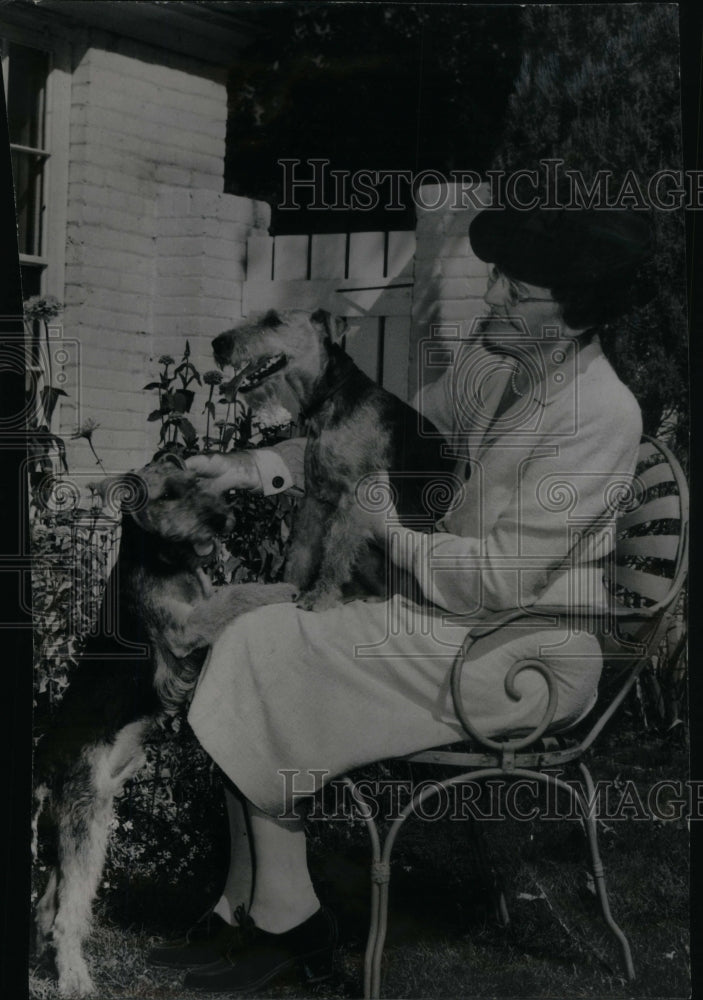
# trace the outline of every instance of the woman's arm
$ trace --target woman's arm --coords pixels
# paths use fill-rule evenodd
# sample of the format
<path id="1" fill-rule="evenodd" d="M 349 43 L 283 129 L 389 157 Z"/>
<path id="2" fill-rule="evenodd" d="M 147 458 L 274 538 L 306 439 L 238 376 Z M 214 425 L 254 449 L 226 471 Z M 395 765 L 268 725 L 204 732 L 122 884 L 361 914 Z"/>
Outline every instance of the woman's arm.
<path id="1" fill-rule="evenodd" d="M 293 438 L 270 448 L 238 450 L 224 454 L 218 453 L 192 456 L 185 461 L 189 469 L 195 471 L 208 491 L 219 495 L 233 489 L 261 491 L 266 495 L 272 495 L 288 490 L 304 492 L 304 464 L 305 438 Z"/>
<path id="2" fill-rule="evenodd" d="M 486 468 L 483 497 L 477 489 L 468 493 L 464 505 L 444 519 L 445 530 L 428 535 L 402 526 L 393 512 L 373 516 L 373 535 L 389 544 L 392 563 L 412 573 L 429 600 L 453 613 L 476 613 L 482 610 L 497 611 L 531 605 L 562 575 L 571 569 L 593 567 L 600 580 L 599 563 L 612 547 L 615 490 L 631 479 L 641 430 L 638 414 L 630 413 L 614 427 L 611 419 L 595 412 L 589 420 L 583 414 L 579 435 L 530 452 L 498 482 Z M 598 595 L 568 595 L 568 599 L 583 603 Z M 487 530 L 480 537 L 474 530 L 478 523 Z M 476 504 L 483 504 L 482 516 L 476 517 Z M 462 525 L 471 525 L 474 532 L 463 530 Z"/>

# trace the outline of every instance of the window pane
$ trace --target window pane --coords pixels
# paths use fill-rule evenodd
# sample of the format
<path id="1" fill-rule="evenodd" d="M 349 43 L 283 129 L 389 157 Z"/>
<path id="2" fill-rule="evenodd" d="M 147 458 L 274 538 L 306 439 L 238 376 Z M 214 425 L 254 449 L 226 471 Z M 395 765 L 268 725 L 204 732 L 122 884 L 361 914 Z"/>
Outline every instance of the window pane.
<path id="1" fill-rule="evenodd" d="M 12 164 L 15 192 L 20 253 L 38 256 L 42 253 L 41 236 L 43 177 L 44 158 L 35 155 L 12 150 Z"/>
<path id="2" fill-rule="evenodd" d="M 48 69 L 48 53 L 12 43 L 9 49 L 8 112 L 10 142 L 43 149 L 44 137 L 44 95 Z"/>
<path id="3" fill-rule="evenodd" d="M 21 264 L 22 299 L 24 301 L 33 296 L 41 294 L 41 282 L 42 268 L 37 266 Z"/>

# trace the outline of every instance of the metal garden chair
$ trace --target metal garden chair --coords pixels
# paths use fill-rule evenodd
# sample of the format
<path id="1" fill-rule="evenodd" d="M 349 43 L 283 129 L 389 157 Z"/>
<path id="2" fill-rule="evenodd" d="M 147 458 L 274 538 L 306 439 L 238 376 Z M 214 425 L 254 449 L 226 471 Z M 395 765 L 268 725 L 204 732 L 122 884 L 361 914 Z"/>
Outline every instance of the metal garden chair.
<path id="1" fill-rule="evenodd" d="M 666 445 L 650 438 L 642 438 L 633 489 L 620 498 L 615 526 L 615 546 L 605 573 L 613 604 L 604 615 L 594 615 L 592 609 L 539 608 L 539 618 L 576 620 L 578 627 L 596 628 L 605 638 L 605 660 L 618 676 L 617 692 L 603 705 L 601 701 L 577 730 L 586 734 L 569 745 L 550 738 L 543 740 L 557 709 L 557 692 L 549 667 L 538 659 L 516 661 L 504 681 L 508 694 L 515 698 L 514 677 L 525 668 L 537 669 L 548 685 L 548 705 L 541 723 L 526 736 L 499 741 L 479 735 L 460 700 L 460 681 L 472 644 L 526 614 L 525 610 L 500 615 L 471 628 L 452 668 L 451 685 L 455 708 L 470 741 L 465 750 L 428 750 L 403 759 L 409 762 L 454 767 L 459 773 L 442 781 L 425 782 L 390 825 L 383 842 L 371 806 L 349 778 L 345 779 L 371 838 L 371 922 L 365 957 L 364 997 L 380 997 L 380 972 L 387 927 L 392 850 L 404 821 L 432 796 L 448 786 L 492 778 L 528 778 L 564 791 L 576 806 L 585 824 L 597 896 L 605 923 L 618 942 L 625 974 L 631 981 L 635 975 L 629 942 L 611 915 L 598 843 L 598 825 L 593 807 L 594 784 L 587 766 L 579 761 L 580 782 L 568 783 L 544 771 L 577 762 L 622 704 L 644 668 L 657 655 L 687 573 L 688 488 L 679 464 Z M 501 894 L 500 908 L 507 921 L 507 911 Z"/>

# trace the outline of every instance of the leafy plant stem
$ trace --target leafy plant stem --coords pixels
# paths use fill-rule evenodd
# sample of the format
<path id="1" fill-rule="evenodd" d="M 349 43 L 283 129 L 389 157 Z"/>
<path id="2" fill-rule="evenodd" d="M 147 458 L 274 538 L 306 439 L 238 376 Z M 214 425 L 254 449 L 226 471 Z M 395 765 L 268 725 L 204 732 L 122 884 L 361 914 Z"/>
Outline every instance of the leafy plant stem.
<path id="1" fill-rule="evenodd" d="M 96 464 L 98 464 L 104 475 L 108 475 L 107 474 L 102 462 L 99 457 L 93 445 L 92 440 L 88 437 L 88 443 L 91 450 L 93 454 L 96 459 Z"/>
<path id="2" fill-rule="evenodd" d="M 210 442 L 210 423 L 212 399 L 214 390 L 214 385 L 210 385 L 208 400 L 206 407 L 206 434 L 204 452 L 209 453 L 211 449 Z"/>

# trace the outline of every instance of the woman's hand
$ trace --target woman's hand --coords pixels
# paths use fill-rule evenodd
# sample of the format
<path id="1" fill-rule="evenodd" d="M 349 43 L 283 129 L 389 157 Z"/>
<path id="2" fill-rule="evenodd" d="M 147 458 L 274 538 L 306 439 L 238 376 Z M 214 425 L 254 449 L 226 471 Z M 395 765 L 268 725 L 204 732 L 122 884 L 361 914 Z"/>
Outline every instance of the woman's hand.
<path id="1" fill-rule="evenodd" d="M 187 468 L 195 472 L 201 481 L 200 484 L 206 492 L 219 496 L 232 489 L 253 490 L 261 488 L 261 480 L 257 466 L 252 455 L 246 450 L 224 454 L 217 453 L 196 455 L 185 460 Z"/>

